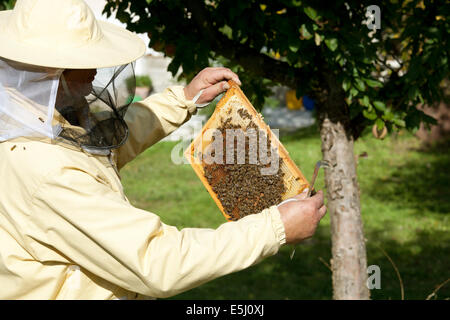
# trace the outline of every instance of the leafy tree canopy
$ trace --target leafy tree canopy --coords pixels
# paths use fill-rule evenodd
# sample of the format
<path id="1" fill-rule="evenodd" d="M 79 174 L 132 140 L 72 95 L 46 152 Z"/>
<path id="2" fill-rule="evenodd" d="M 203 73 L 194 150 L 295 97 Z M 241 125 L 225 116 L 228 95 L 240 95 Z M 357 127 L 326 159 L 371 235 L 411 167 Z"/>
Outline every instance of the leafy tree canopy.
<path id="1" fill-rule="evenodd" d="M 238 72 L 243 81 L 245 92 L 250 94 L 255 106 L 260 107 L 270 92 L 270 86 L 283 84 L 297 90 L 297 95 L 308 94 L 320 102 L 324 95 L 330 95 L 329 76 L 340 86 L 354 126 L 377 124 L 378 128 L 417 128 L 421 121 L 432 122 L 432 119 L 416 108 L 419 103 L 433 104 L 443 98 L 442 81 L 448 77 L 449 40 L 449 4 L 446 0 L 429 1 L 417 0 L 381 1 L 377 2 L 381 12 L 381 29 L 371 30 L 361 22 L 367 19 L 365 9 L 375 1 L 338 1 L 329 2 L 286 0 L 257 1 L 203 0 L 136 0 L 132 1 L 109 0 L 104 11 L 110 14 L 116 11 L 117 18 L 127 24 L 128 29 L 141 33 L 147 32 L 151 39 L 151 47 L 173 58 L 169 70 L 175 75 L 181 66 L 183 71 L 181 76 L 189 80 L 201 69 L 218 62 Z"/>

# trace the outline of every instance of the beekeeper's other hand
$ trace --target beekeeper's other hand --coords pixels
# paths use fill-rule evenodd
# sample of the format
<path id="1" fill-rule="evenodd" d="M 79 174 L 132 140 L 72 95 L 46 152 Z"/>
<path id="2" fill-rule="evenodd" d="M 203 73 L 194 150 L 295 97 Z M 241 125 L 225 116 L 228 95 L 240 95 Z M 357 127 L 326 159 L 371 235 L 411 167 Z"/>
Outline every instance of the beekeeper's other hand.
<path id="1" fill-rule="evenodd" d="M 322 191 L 317 192 L 314 196 L 307 198 L 307 191 L 306 191 L 282 203 L 278 206 L 283 224 L 284 224 L 287 244 L 294 244 L 310 237 L 314 234 L 319 222 L 326 213 L 326 208 L 324 204 L 324 199 Z"/>
<path id="2" fill-rule="evenodd" d="M 202 104 L 210 102 L 220 94 L 225 91 L 229 89 L 229 84 L 226 82 L 231 79 L 239 85 L 241 85 L 241 83 L 238 76 L 228 68 L 218 67 L 213 68 L 206 68 L 197 74 L 193 79 L 184 89 L 186 99 L 191 100 L 201 91 L 199 90 L 204 90 L 203 92 L 196 102 L 198 104 Z"/>

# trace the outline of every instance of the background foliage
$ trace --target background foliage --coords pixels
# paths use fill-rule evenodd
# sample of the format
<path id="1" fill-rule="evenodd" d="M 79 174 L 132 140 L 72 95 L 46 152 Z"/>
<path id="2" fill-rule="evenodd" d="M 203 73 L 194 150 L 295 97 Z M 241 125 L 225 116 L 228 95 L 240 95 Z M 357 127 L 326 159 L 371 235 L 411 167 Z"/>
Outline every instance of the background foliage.
<path id="1" fill-rule="evenodd" d="M 386 125 L 390 129 L 406 128 L 417 129 L 421 121 L 434 124 L 434 120 L 415 107 L 420 103 L 432 104 L 443 99 L 441 83 L 448 76 L 449 36 L 449 4 L 446 0 L 430 1 L 419 0 L 389 1 L 341 1 L 327 2 L 288 0 L 260 1 L 256 0 L 239 2 L 227 0 L 203 1 L 157 0 L 124 1 L 110 0 L 104 10 L 109 14 L 117 10 L 117 18 L 126 24 L 129 29 L 138 32 L 147 32 L 151 39 L 150 47 L 174 58 L 168 69 L 175 75 L 182 66 L 182 77 L 189 79 L 204 67 L 218 63 L 231 68 L 239 74 L 244 84 L 244 92 L 249 95 L 257 108 L 262 106 L 271 86 L 283 84 L 297 90 L 297 95 L 309 94 L 319 102 L 330 92 L 325 84 L 327 75 L 332 75 L 345 93 L 345 105 L 349 108 L 355 138 L 361 133 L 365 126 L 376 124 L 380 130 Z M 375 3 L 381 8 L 381 29 L 371 32 L 363 23 L 366 19 L 366 7 Z"/>
<path id="2" fill-rule="evenodd" d="M 0 3 L 0 10 L 9 10 L 13 9 L 14 5 L 16 1 L 17 0 L 1 0 Z"/>

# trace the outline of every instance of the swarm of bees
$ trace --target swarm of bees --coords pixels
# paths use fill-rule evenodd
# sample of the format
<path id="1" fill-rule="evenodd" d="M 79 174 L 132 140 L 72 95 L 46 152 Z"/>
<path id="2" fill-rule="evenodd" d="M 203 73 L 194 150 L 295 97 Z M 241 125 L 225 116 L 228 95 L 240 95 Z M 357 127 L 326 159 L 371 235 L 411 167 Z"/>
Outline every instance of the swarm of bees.
<path id="1" fill-rule="evenodd" d="M 245 109 L 241 109 L 237 112 L 242 119 L 250 120 L 245 127 L 232 123 L 231 117 L 221 120 L 221 124 L 217 129 L 221 132 L 223 140 L 223 154 L 224 158 L 222 163 L 203 164 L 204 174 L 213 191 L 215 192 L 225 211 L 231 218 L 231 220 L 237 220 L 245 216 L 261 212 L 265 208 L 278 204 L 282 201 L 282 196 L 285 192 L 286 188 L 283 180 L 284 174 L 281 169 L 282 160 L 278 155 L 265 131 L 259 129 L 257 125 L 253 122 L 250 114 Z M 250 145 L 248 136 L 245 137 L 245 164 L 238 164 L 237 159 L 237 152 L 234 153 L 234 163 L 227 163 L 225 158 L 227 145 L 234 144 L 234 150 L 236 150 L 237 142 L 233 137 L 233 141 L 226 141 L 226 129 L 241 129 L 247 132 L 250 128 L 254 129 L 257 136 L 257 141 L 267 141 L 267 156 L 270 160 L 272 153 L 276 153 L 278 158 L 279 165 L 276 173 L 268 175 L 263 174 L 261 169 L 270 165 L 261 161 L 259 156 L 256 163 L 249 160 L 249 156 L 251 148 L 257 148 L 256 152 L 260 156 L 260 143 Z"/>

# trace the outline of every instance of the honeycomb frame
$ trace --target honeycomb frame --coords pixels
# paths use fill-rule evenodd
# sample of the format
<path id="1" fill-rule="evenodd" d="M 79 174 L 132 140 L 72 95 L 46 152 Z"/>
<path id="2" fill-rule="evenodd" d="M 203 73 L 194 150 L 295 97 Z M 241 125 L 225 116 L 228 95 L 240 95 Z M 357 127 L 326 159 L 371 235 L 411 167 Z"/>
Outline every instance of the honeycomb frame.
<path id="1" fill-rule="evenodd" d="M 228 82 L 230 87 L 218 103 L 213 113 L 200 132 L 194 139 L 185 151 L 184 155 L 222 213 L 228 221 L 232 221 L 232 217 L 226 213 L 217 195 L 213 190 L 206 178 L 201 159 L 198 157 L 204 154 L 205 150 L 212 141 L 212 137 L 204 136 L 209 129 L 217 129 L 222 122 L 223 116 L 229 117 L 231 116 L 235 123 L 240 123 L 243 127 L 245 123 L 238 113 L 239 109 L 245 109 L 252 118 L 248 121 L 253 121 L 260 129 L 265 131 L 272 144 L 276 146 L 279 156 L 282 161 L 281 169 L 284 173 L 283 179 L 286 191 L 282 196 L 282 200 L 290 198 L 302 192 L 305 188 L 309 187 L 309 183 L 294 162 L 290 157 L 288 152 L 270 128 L 264 121 L 262 116 L 253 106 L 237 84 L 231 80 Z"/>

